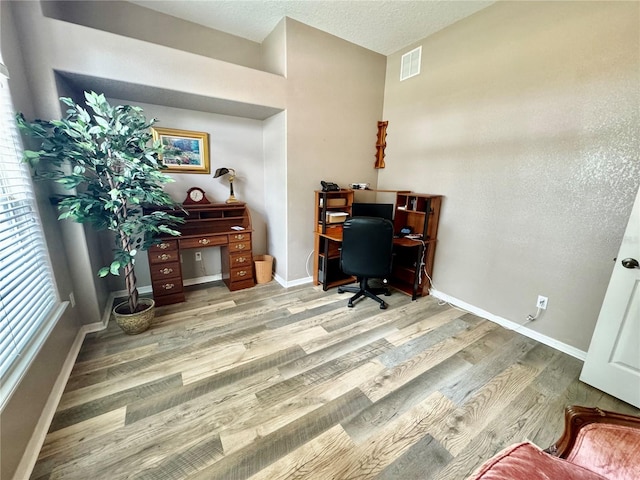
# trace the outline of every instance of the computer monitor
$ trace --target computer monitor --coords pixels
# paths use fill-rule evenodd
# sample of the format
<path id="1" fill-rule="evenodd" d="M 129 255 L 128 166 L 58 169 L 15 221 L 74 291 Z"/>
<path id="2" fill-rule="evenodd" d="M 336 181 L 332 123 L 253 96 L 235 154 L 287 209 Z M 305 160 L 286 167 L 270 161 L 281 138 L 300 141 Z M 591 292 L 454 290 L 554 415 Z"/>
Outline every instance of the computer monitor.
<path id="1" fill-rule="evenodd" d="M 365 216 L 383 218 L 393 221 L 394 206 L 393 204 L 379 203 L 352 203 L 352 217 Z"/>

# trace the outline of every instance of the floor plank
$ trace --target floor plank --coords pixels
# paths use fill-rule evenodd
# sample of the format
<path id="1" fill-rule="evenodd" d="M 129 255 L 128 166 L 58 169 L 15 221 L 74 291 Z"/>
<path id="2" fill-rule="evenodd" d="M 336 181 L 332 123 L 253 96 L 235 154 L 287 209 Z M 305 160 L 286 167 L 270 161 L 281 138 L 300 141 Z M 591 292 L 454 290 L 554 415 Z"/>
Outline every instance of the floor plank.
<path id="1" fill-rule="evenodd" d="M 112 321 L 106 330 L 86 336 L 31 477 L 35 480 L 72 479 L 129 479 L 284 480 L 419 479 L 463 480 L 480 464 L 508 444 L 528 439 L 545 449 L 561 435 L 564 408 L 572 403 L 639 415 L 640 411 L 579 381 L 582 362 L 498 325 L 428 297 L 413 301 L 399 291 L 388 297 L 389 308 L 381 311 L 376 303 L 366 299 L 347 309 L 347 297 L 309 285 L 286 289 L 273 282 L 231 293 L 221 282 L 187 289 L 187 302 L 157 308 L 157 317 L 151 330 L 135 336 L 124 335 Z"/>

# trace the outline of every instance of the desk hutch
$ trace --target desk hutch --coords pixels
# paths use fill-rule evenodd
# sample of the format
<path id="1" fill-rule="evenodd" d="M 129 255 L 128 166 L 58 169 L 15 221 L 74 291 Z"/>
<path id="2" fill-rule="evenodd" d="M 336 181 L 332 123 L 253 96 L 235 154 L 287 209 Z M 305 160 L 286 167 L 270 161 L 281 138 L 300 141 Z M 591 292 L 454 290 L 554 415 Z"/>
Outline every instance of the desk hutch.
<path id="1" fill-rule="evenodd" d="M 389 282 L 390 286 L 412 296 L 413 301 L 419 296 L 428 295 L 433 268 L 438 226 L 442 196 L 407 192 L 396 193 L 394 217 L 394 256 L 392 273 Z M 342 222 L 346 216 L 350 216 L 355 192 L 349 189 L 328 192 L 316 191 L 315 196 L 314 270 L 313 275 L 314 284 L 322 286 L 324 290 L 355 281 L 353 277 L 345 275 L 340 268 L 340 248 L 342 240 Z M 401 230 L 411 231 L 411 237 L 403 236 Z"/>
<path id="2" fill-rule="evenodd" d="M 148 255 L 153 294 L 156 305 L 164 305 L 181 302 L 185 300 L 180 259 L 180 253 L 182 249 L 204 248 L 217 246 L 221 247 L 222 278 L 229 290 L 234 291 L 254 286 L 252 255 L 252 231 L 249 211 L 245 203 L 223 204 L 183 205 L 184 210 L 164 210 L 174 215 L 185 219 L 185 223 L 172 227 L 182 233 L 179 237 L 168 236 L 160 238 L 161 242 L 148 249 Z"/>

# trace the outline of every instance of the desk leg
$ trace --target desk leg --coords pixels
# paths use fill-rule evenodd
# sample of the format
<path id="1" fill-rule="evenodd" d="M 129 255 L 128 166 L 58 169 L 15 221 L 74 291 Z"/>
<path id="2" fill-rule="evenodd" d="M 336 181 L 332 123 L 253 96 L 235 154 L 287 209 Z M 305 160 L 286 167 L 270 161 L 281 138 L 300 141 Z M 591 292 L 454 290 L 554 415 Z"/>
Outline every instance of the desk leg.
<path id="1" fill-rule="evenodd" d="M 323 267 L 323 277 L 322 281 L 323 291 L 328 291 L 328 280 L 329 258 L 329 240 L 322 237 L 324 258 L 323 259 L 324 264 Z"/>
<path id="2" fill-rule="evenodd" d="M 313 263 L 313 281 L 314 285 L 320 285 L 319 276 L 319 265 L 320 243 L 320 236 L 316 233 L 314 236 L 314 247 L 313 256 L 314 254 Z"/>
<path id="3" fill-rule="evenodd" d="M 412 295 L 412 301 L 416 300 L 418 295 L 418 291 L 422 282 L 421 283 L 422 269 L 422 262 L 425 245 L 421 245 L 416 249 L 417 251 L 416 266 L 415 271 L 413 288 Z"/>

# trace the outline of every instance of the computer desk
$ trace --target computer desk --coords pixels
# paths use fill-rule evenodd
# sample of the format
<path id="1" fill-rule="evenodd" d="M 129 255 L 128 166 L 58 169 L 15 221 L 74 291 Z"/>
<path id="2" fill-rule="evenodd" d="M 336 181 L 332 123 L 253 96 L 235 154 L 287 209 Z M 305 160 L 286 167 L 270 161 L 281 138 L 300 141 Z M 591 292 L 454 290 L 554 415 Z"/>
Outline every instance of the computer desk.
<path id="1" fill-rule="evenodd" d="M 421 275 L 425 273 L 423 267 L 426 261 L 425 251 L 429 248 L 430 244 L 436 242 L 430 240 L 414 239 L 403 237 L 397 237 L 393 239 L 394 256 L 402 256 L 404 260 L 408 260 L 413 263 L 415 267 L 411 273 L 406 276 L 401 273 L 407 270 L 395 269 L 389 279 L 389 285 L 395 289 L 399 290 L 411 296 L 413 300 L 425 294 L 424 290 L 428 290 L 430 286 L 430 280 L 424 283 L 423 291 L 419 291 L 419 287 L 421 283 Z M 331 242 L 325 242 L 325 250 L 324 254 L 325 258 L 329 258 L 333 252 L 339 251 L 342 241 L 342 228 L 329 229 L 326 233 L 319 233 L 318 236 L 331 240 Z M 319 276 L 313 280 L 316 285 L 322 284 L 325 291 L 332 287 L 342 284 L 350 283 L 355 280 L 353 277 L 347 276 L 337 282 L 327 282 L 325 278 Z M 412 284 L 411 288 L 406 288 L 407 281 Z M 329 245 L 334 244 L 333 248 Z M 316 248 L 320 247 L 316 244 Z"/>

